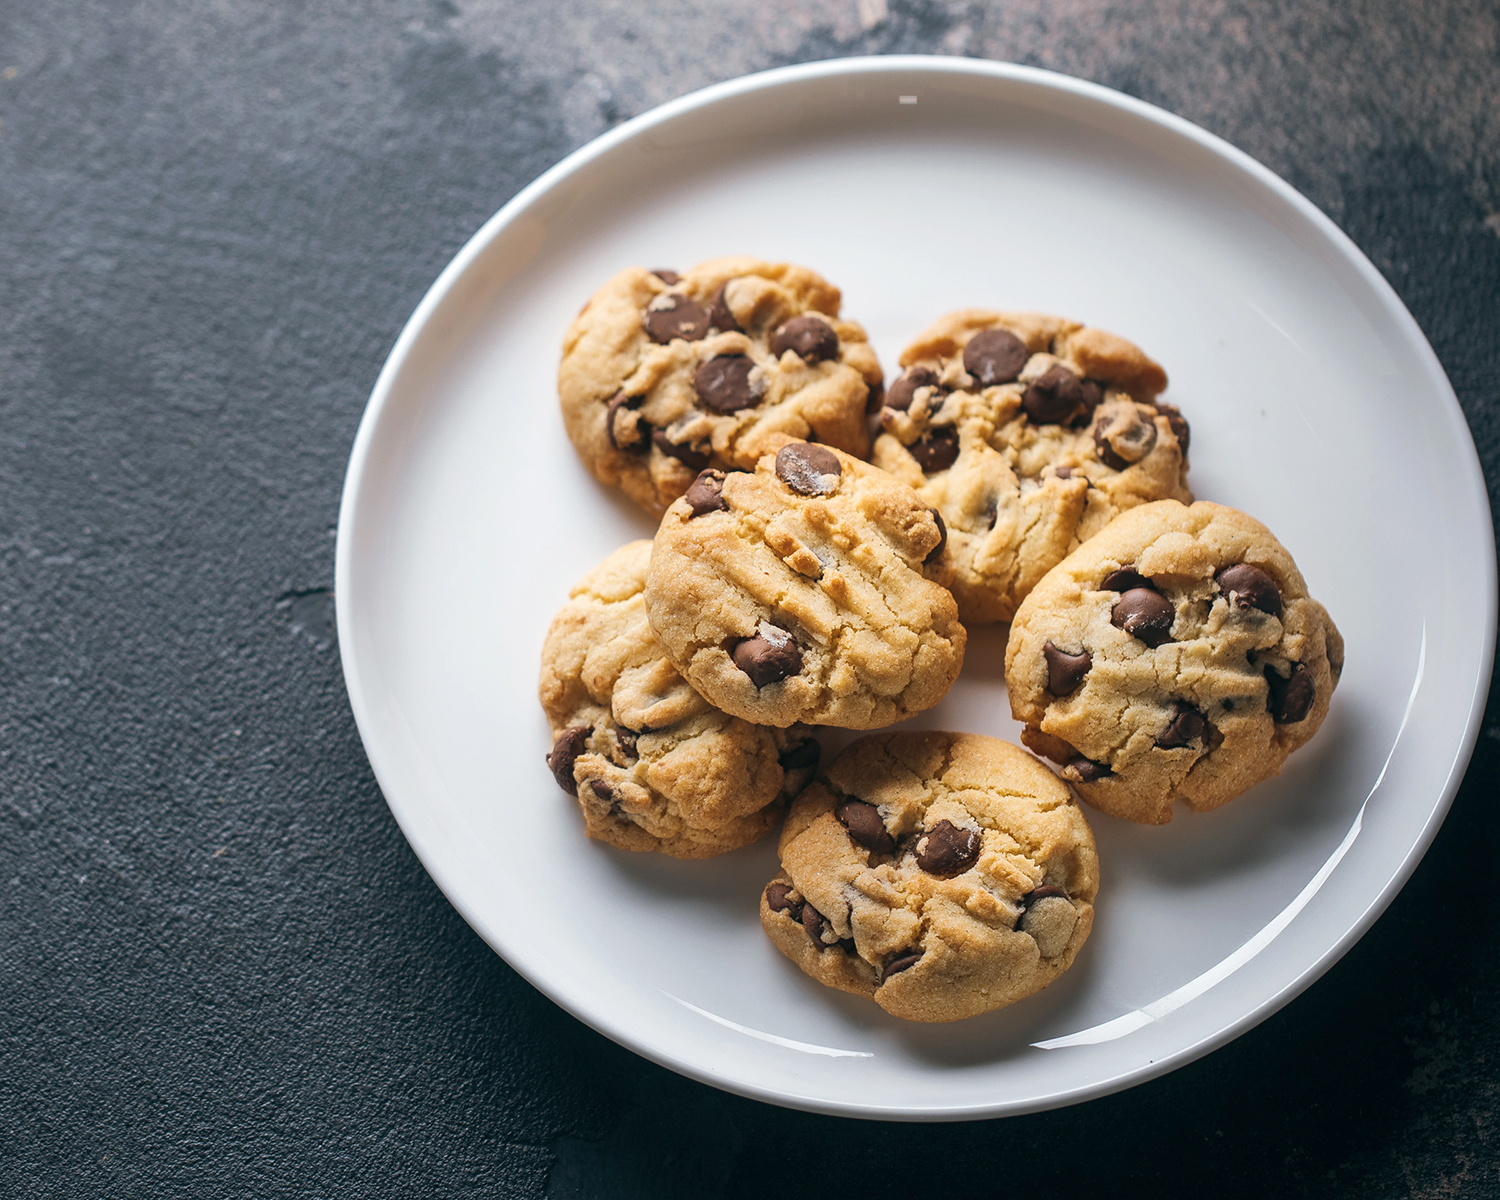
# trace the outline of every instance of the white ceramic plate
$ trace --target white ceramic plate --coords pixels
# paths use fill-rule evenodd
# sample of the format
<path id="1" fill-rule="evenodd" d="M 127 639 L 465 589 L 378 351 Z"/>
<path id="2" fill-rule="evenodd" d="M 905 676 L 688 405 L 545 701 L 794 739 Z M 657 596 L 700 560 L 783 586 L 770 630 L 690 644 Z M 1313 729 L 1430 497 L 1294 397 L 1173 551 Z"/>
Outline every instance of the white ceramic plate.
<path id="1" fill-rule="evenodd" d="M 1373 922 L 1414 867 L 1446 811 L 1476 737 L 1493 650 L 1497 597 L 1490 517 L 1470 434 L 1435 356 L 1397 297 L 1349 240 L 1290 187 L 1225 143 L 1155 108 L 1078 80 L 1014 66 L 950 58 L 840 60 L 768 72 L 704 90 L 630 121 L 572 155 L 509 202 L 450 263 L 412 317 L 379 378 L 354 444 L 341 511 L 336 569 L 339 638 L 353 711 L 386 799 L 427 869 L 470 924 L 527 979 L 583 1021 L 639 1053 L 702 1081 L 768 1101 L 831 1113 L 912 1120 L 988 1116 L 1046 1108 L 1113 1091 L 1192 1060 L 1261 1020 L 1314 980 Z M 903 343 L 946 309 L 974 305 L 1057 311 L 1131 337 L 1169 367 L 1172 399 L 1192 420 L 1195 493 L 1248 510 L 1280 535 L 1347 637 L 1348 665 L 1325 727 L 1278 778 L 1222 810 L 1147 829 L 1093 814 L 1104 876 L 1092 940 L 1058 985 L 1009 1009 L 951 1026 L 912 1026 L 808 980 L 772 948 L 757 924 L 758 892 L 775 871 L 774 841 L 695 864 L 614 851 L 584 839 L 579 815 L 544 769 L 549 737 L 534 695 L 539 649 L 550 617 L 585 570 L 654 524 L 589 478 L 566 441 L 553 390 L 559 338 L 584 299 L 622 265 L 681 266 L 727 252 L 814 265 L 844 289 L 846 315 L 865 324 L 890 376 Z M 1016 737 L 1002 681 L 1004 627 L 974 630 L 962 679 L 943 704 L 913 723 Z"/>

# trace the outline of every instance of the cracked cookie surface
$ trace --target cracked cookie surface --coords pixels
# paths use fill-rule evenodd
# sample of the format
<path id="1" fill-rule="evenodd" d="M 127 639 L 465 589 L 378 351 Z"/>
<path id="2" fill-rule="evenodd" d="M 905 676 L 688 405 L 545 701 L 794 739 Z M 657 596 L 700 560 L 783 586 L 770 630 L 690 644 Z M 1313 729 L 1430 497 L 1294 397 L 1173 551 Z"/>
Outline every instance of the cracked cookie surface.
<path id="1" fill-rule="evenodd" d="M 787 437 L 823 441 L 863 458 L 868 456 L 867 399 L 881 394 L 882 370 L 861 326 L 839 318 L 841 292 L 808 268 L 743 257 L 713 259 L 684 272 L 631 268 L 619 273 L 590 299 L 566 333 L 559 373 L 559 395 L 568 435 L 591 473 L 602 483 L 617 487 L 658 517 L 705 467 L 751 469 L 759 456 Z"/>
<path id="2" fill-rule="evenodd" d="M 811 977 L 830 987 L 869 997 L 891 1014 L 914 1021 L 949 1022 L 1002 1007 L 1041 990 L 1070 966 L 1090 932 L 1099 881 L 1097 855 L 1090 827 L 1065 785 L 1042 764 L 1015 746 L 980 734 L 923 732 L 871 734 L 848 746 L 793 803 L 779 841 L 782 872 L 761 893 L 761 924 L 778 949 Z"/>
<path id="3" fill-rule="evenodd" d="M 964 622 L 1010 620 L 1021 600 L 1049 569 L 1123 510 L 1159 499 L 1193 500 L 1186 481 L 1189 426 L 1176 408 L 1156 399 L 1168 382 L 1160 366 L 1123 338 L 1050 315 L 970 309 L 945 315 L 911 344 L 899 358 L 904 370 L 885 395 L 872 461 L 908 482 L 941 513 L 948 528 L 953 591 Z"/>
<path id="4" fill-rule="evenodd" d="M 1343 640 L 1324 607 L 1312 598 L 1291 556 L 1264 525 L 1238 510 L 1202 501 L 1189 506 L 1167 500 L 1129 510 L 1053 569 L 1021 604 L 1010 629 L 1005 672 L 1014 717 L 1026 724 L 1022 740 L 1056 762 L 1083 798 L 1102 811 L 1143 823 L 1166 823 L 1178 798 L 1199 812 L 1220 806 L 1279 771 L 1288 755 L 1312 737 L 1324 719 L 1343 664 Z"/>
<path id="5" fill-rule="evenodd" d="M 658 851 L 679 858 L 702 858 L 744 846 L 773 829 L 784 812 L 785 801 L 810 779 L 818 761 L 819 744 L 805 731 L 760 727 L 715 710 L 672 667 L 646 620 L 643 591 L 652 542 L 640 539 L 615 551 L 573 589 L 570 598 L 553 620 L 543 647 L 539 695 L 555 740 L 547 762 L 561 788 L 577 798 L 589 836 L 627 850 Z"/>
<path id="6" fill-rule="evenodd" d="M 961 668 L 966 638 L 951 593 L 932 578 L 943 571 L 941 520 L 912 490 L 883 471 L 828 447 L 795 441 L 760 459 L 753 472 L 706 472 L 668 510 L 658 530 L 647 579 L 646 606 L 653 629 L 676 667 L 713 705 L 749 721 L 783 727 L 799 722 L 863 729 L 883 727 L 938 703 Z"/>

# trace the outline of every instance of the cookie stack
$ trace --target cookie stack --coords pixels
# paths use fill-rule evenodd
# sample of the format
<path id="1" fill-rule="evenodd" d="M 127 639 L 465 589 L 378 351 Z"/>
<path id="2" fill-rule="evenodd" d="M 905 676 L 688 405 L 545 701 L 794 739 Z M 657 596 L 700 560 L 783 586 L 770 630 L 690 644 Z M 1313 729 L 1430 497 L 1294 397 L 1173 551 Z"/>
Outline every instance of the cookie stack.
<path id="1" fill-rule="evenodd" d="M 568 434 L 592 473 L 662 519 L 656 537 L 620 548 L 576 586 L 545 639 L 540 694 L 555 740 L 546 761 L 560 786 L 578 800 L 588 835 L 624 848 L 696 859 L 738 848 L 780 826 L 781 873 L 762 892 L 761 923 L 776 946 L 810 976 L 914 1021 L 948 1021 L 989 1011 L 1038 991 L 1070 965 L 1090 932 L 1099 877 L 1094 837 L 1068 785 L 1097 809 L 1138 822 L 1166 823 L 1178 798 L 1196 811 L 1217 807 L 1271 775 L 1322 723 L 1343 661 L 1342 639 L 1283 547 L 1249 515 L 1193 499 L 1186 482 L 1189 423 L 1165 401 L 1166 372 L 1125 339 L 1055 317 L 967 309 L 941 318 L 907 348 L 889 390 L 861 327 L 839 317 L 840 292 L 809 269 L 732 257 L 686 271 L 627 269 L 604 286 L 581 311 L 566 335 L 558 385 Z M 1001 740 L 961 732 L 879 733 L 857 740 L 820 772 L 815 726 L 880 730 L 938 703 L 960 673 L 969 623 L 1011 621 L 1005 676 L 1025 745 L 1058 764 L 1058 773 Z"/>

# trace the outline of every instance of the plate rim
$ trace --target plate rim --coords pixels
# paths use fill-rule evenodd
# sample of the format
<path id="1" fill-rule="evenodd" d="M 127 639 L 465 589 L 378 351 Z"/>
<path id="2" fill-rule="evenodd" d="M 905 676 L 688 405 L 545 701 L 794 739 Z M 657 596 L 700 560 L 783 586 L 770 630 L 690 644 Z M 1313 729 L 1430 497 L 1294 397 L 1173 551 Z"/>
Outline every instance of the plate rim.
<path id="1" fill-rule="evenodd" d="M 1324 212 L 1274 172 L 1224 139 L 1173 113 L 1100 84 L 1040 68 L 1005 62 L 943 55 L 875 55 L 820 60 L 764 70 L 695 90 L 633 117 L 574 150 L 515 194 L 467 240 L 434 280 L 403 327 L 377 377 L 353 440 L 340 501 L 335 548 L 335 605 L 340 657 L 350 707 L 377 785 L 399 828 L 434 883 L 475 932 L 533 987 L 576 1019 L 636 1054 L 697 1081 L 745 1097 L 795 1109 L 862 1119 L 928 1122 L 984 1119 L 1047 1110 L 1102 1097 L 1172 1072 L 1230 1042 L 1277 1012 L 1329 970 L 1371 927 L 1405 885 L 1446 819 L 1477 742 L 1493 669 L 1500 599 L 1493 542 L 1481 570 L 1485 577 L 1487 618 L 1466 724 L 1429 817 L 1388 882 L 1334 943 L 1273 995 L 1215 1032 L 1154 1061 L 1043 1097 L 1009 1102 L 920 1107 L 828 1100 L 723 1077 L 714 1070 L 646 1042 L 629 1028 L 579 1009 L 509 957 L 443 870 L 404 802 L 393 798 L 358 660 L 352 615 L 354 531 L 370 450 L 398 377 L 436 313 L 491 242 L 557 185 L 618 146 L 699 109 L 755 93 L 840 76 L 877 76 L 918 72 L 1006 80 L 1092 102 L 1147 123 L 1198 146 L 1290 207 L 1356 271 L 1385 314 L 1403 328 L 1442 404 L 1442 415 L 1467 441 L 1464 484 L 1494 528 L 1483 471 L 1467 420 L 1434 349 L 1399 295 L 1358 246 Z"/>

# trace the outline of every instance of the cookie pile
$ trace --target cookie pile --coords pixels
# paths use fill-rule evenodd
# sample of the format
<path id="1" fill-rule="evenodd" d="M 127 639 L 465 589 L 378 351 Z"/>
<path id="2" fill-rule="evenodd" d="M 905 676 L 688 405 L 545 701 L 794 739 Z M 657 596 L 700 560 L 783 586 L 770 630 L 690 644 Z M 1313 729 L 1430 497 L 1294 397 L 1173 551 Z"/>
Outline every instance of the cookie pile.
<path id="1" fill-rule="evenodd" d="M 1196 811 L 1217 807 L 1270 776 L 1322 723 L 1343 662 L 1342 639 L 1282 545 L 1253 517 L 1193 498 L 1186 481 L 1189 423 L 1167 402 L 1164 370 L 1125 339 L 1057 317 L 973 309 L 947 314 L 909 345 L 889 390 L 862 327 L 839 316 L 840 291 L 806 267 L 724 257 L 686 271 L 627 269 L 605 284 L 575 318 L 565 338 L 558 383 L 566 430 L 589 471 L 661 519 L 655 538 L 621 547 L 580 582 L 552 623 L 543 649 L 540 697 L 554 736 L 547 762 L 559 785 L 579 802 L 588 835 L 622 848 L 696 859 L 736 849 L 780 826 L 781 873 L 761 893 L 761 922 L 774 944 L 811 977 L 913 1021 L 950 1021 L 992 1010 L 1037 992 L 1070 965 L 1091 930 L 1099 872 L 1094 837 L 1068 785 L 1097 810 L 1143 823 L 1166 823 L 1179 799 Z M 878 731 L 940 702 L 960 673 L 969 623 L 1011 621 L 1004 673 L 1024 743 L 1059 770 L 1000 740 L 961 732 L 879 732 L 855 741 L 821 771 L 816 726 Z"/>

